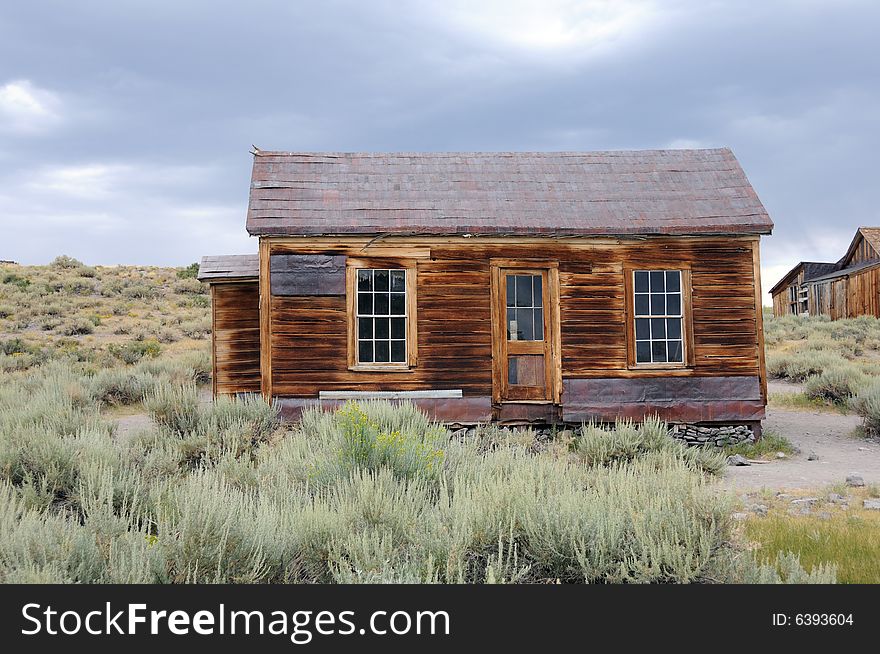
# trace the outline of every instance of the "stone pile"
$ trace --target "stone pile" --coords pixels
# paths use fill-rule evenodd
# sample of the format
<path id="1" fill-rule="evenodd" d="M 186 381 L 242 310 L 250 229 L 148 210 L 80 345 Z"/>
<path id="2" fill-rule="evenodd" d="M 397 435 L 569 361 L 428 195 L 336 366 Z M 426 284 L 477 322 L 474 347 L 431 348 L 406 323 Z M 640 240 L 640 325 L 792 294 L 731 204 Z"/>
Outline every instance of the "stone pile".
<path id="1" fill-rule="evenodd" d="M 745 425 L 711 427 L 692 425 L 676 425 L 671 428 L 671 433 L 673 437 L 684 442 L 687 446 L 713 445 L 719 447 L 735 445 L 745 442 L 754 442 L 755 438 L 751 428 Z"/>

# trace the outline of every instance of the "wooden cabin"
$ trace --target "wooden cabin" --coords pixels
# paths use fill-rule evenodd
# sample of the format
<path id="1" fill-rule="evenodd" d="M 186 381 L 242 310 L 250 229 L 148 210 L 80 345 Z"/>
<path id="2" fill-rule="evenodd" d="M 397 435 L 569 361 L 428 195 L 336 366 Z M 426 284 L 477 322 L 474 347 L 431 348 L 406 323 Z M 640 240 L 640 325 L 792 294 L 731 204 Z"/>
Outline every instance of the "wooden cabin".
<path id="1" fill-rule="evenodd" d="M 880 228 L 861 227 L 857 231 L 847 251 L 839 261 L 826 263 L 800 262 L 771 288 L 774 315 L 826 315 L 833 320 L 867 315 L 880 318 Z"/>
<path id="2" fill-rule="evenodd" d="M 255 152 L 247 222 L 248 233 L 259 239 L 259 256 L 205 258 L 199 277 L 212 285 L 215 393 L 259 392 L 279 402 L 285 415 L 293 417 L 310 404 L 334 405 L 358 397 L 408 398 L 440 420 L 465 424 L 489 421 L 557 423 L 658 415 L 674 423 L 761 425 L 766 402 L 758 239 L 773 228 L 769 217 L 730 149 L 564 153 L 317 153 Z"/>

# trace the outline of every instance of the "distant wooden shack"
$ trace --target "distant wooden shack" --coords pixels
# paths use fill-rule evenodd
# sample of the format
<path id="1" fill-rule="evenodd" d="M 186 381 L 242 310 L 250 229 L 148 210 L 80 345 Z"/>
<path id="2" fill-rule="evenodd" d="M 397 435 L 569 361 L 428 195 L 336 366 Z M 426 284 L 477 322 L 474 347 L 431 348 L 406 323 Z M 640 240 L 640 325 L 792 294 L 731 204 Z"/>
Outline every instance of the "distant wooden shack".
<path id="1" fill-rule="evenodd" d="M 772 222 L 729 149 L 572 153 L 255 153 L 246 229 L 259 239 L 259 256 L 205 258 L 199 278 L 211 284 L 214 313 L 214 364 L 216 393 L 259 392 L 278 401 L 288 417 L 319 401 L 328 406 L 361 397 L 406 398 L 442 420 L 462 423 L 639 419 L 655 414 L 678 423 L 760 424 L 766 402 L 759 267 L 759 237 L 771 232 Z"/>
<path id="2" fill-rule="evenodd" d="M 260 325 L 259 302 L 259 255 L 204 256 L 200 264 L 199 279 L 209 284 L 211 289 L 213 389 L 214 394 L 260 393 Z"/>
<path id="3" fill-rule="evenodd" d="M 832 319 L 849 318 L 865 315 L 880 317 L 880 227 L 861 227 L 857 231 L 847 251 L 839 261 L 831 263 L 800 262 L 770 289 L 773 300 L 773 311 L 775 316 L 794 315 L 825 315 Z"/>

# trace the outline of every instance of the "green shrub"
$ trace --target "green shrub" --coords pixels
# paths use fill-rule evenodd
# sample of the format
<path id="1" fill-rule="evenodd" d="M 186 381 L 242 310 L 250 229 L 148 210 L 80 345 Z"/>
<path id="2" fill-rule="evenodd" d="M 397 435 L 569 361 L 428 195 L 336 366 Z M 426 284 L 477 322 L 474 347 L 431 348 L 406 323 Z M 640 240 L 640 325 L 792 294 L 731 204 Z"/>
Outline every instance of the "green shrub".
<path id="1" fill-rule="evenodd" d="M 93 334 L 95 326 L 91 321 L 84 317 L 78 317 L 63 323 L 60 327 L 61 334 L 62 333 L 69 336 Z"/>
<path id="2" fill-rule="evenodd" d="M 194 385 L 182 386 L 159 385 L 146 396 L 145 405 L 152 418 L 160 425 L 178 436 L 193 432 L 199 427 L 200 417 L 198 392 Z"/>
<path id="3" fill-rule="evenodd" d="M 161 352 L 161 345 L 155 340 L 145 340 L 143 341 L 131 341 L 122 345 L 112 344 L 108 347 L 110 353 L 127 364 L 131 365 L 137 363 L 145 358 L 155 359 Z"/>
<path id="4" fill-rule="evenodd" d="M 610 454 L 583 442 L 573 456 L 559 449 L 539 454 L 497 439 L 489 449 L 475 441 L 455 439 L 411 405 L 376 402 L 350 404 L 338 412 L 307 411 L 302 423 L 278 428 L 278 409 L 253 396 L 200 405 L 196 387 L 171 383 L 172 377 L 193 375 L 193 369 L 178 362 L 151 360 L 117 374 L 106 370 L 84 378 L 74 366 L 50 363 L 10 384 L 0 383 L 0 581 L 74 583 L 270 583 L 293 582 L 397 583 L 706 582 L 725 581 L 796 582 L 833 581 L 833 571 L 805 573 L 794 558 L 775 565 L 757 563 L 749 552 L 736 546 L 729 499 L 707 483 L 703 464 L 670 446 L 665 426 L 654 421 L 636 435 L 628 424 L 604 434 L 617 445 Z M 155 387 L 143 393 L 156 426 L 121 439 L 100 419 L 98 398 L 136 398 L 152 378 Z"/>
<path id="5" fill-rule="evenodd" d="M 111 369 L 98 372 L 89 382 L 89 393 L 98 401 L 104 404 L 115 405 L 127 405 L 144 401 L 145 397 L 156 387 L 157 381 L 155 377 L 143 372 L 121 369 Z"/>
<path id="6" fill-rule="evenodd" d="M 84 264 L 80 261 L 72 257 L 65 255 L 60 255 L 53 260 L 50 265 L 51 267 L 63 269 L 74 269 L 83 268 Z"/>
<path id="7" fill-rule="evenodd" d="M 132 299 L 153 299 L 159 296 L 159 292 L 156 288 L 146 284 L 140 283 L 138 284 L 133 284 L 122 289 L 121 293 L 124 297 Z"/>
<path id="8" fill-rule="evenodd" d="M 851 364 L 841 355 L 833 352 L 819 351 L 804 351 L 791 354 L 777 354 L 767 357 L 767 366 L 768 374 L 774 377 L 788 379 L 795 382 L 802 382 L 812 375 L 818 375 L 828 368 L 843 367 Z"/>
<path id="9" fill-rule="evenodd" d="M 875 380 L 873 383 L 862 389 L 852 401 L 852 405 L 856 412 L 863 418 L 865 431 L 868 435 L 875 436 L 880 435 L 880 380 Z"/>
<path id="10" fill-rule="evenodd" d="M 183 268 L 178 269 L 176 272 L 177 277 L 180 279 L 196 279 L 198 275 L 199 269 L 199 263 L 195 262 Z"/>
<path id="11" fill-rule="evenodd" d="M 327 428 L 327 422 L 331 424 L 330 430 L 338 441 L 338 459 L 331 474 L 335 476 L 344 475 L 355 469 L 374 470 L 386 467 L 401 478 L 423 476 L 437 479 L 442 469 L 445 455 L 444 447 L 448 438 L 446 430 L 437 425 L 433 425 L 410 404 L 404 405 L 398 409 L 386 403 L 367 402 L 363 403 L 349 402 L 334 414 L 324 418 L 325 424 L 317 429 Z M 312 414 L 305 423 L 322 422 L 322 417 Z"/>
<path id="12" fill-rule="evenodd" d="M 679 460 L 693 469 L 716 475 L 721 473 L 726 467 L 726 453 L 720 452 L 713 447 L 688 447 L 671 436 L 666 425 L 657 419 L 649 419 L 638 426 L 630 421 L 619 421 L 612 430 L 595 424 L 584 424 L 571 445 L 571 450 L 589 466 L 605 466 L 622 462 L 628 462 L 641 458 L 650 453 L 663 453 Z"/>
<path id="13" fill-rule="evenodd" d="M 207 292 L 207 286 L 195 279 L 189 278 L 178 280 L 173 286 L 174 293 L 192 295 L 203 294 Z"/>
<path id="14" fill-rule="evenodd" d="M 20 290 L 25 290 L 29 287 L 31 283 L 29 279 L 13 273 L 6 273 L 0 280 L 3 284 L 8 284 L 16 287 Z"/>
<path id="15" fill-rule="evenodd" d="M 19 338 L 14 338 L 3 341 L 0 341 L 0 352 L 7 355 L 19 354 L 24 353 L 28 353 L 32 351 L 32 347 L 27 344 L 26 342 Z"/>
<path id="16" fill-rule="evenodd" d="M 811 376 L 806 380 L 805 393 L 807 397 L 834 404 L 843 405 L 847 404 L 854 394 L 867 383 L 867 376 L 850 364 L 825 368 L 820 374 Z"/>

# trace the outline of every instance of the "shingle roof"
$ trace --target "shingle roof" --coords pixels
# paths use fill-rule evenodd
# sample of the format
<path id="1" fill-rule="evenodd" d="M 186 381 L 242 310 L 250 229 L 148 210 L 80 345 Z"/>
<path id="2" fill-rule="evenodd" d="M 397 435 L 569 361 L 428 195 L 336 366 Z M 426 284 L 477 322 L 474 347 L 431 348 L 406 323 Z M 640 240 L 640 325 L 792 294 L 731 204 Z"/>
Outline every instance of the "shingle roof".
<path id="1" fill-rule="evenodd" d="M 804 283 L 822 275 L 825 275 L 839 268 L 839 263 L 829 262 L 799 262 L 790 270 L 771 288 L 770 293 L 775 294 L 780 287 L 787 286 L 791 279 L 802 269 L 804 273 Z"/>
<path id="2" fill-rule="evenodd" d="M 880 228 L 876 227 L 859 227 L 856 232 L 845 254 L 837 263 L 841 266 L 845 264 L 851 259 L 860 240 L 862 238 L 873 248 L 876 253 L 880 253 Z"/>
<path id="3" fill-rule="evenodd" d="M 259 257 L 256 253 L 249 255 L 230 255 L 208 256 L 203 257 L 200 263 L 198 275 L 198 280 L 211 282 L 238 279 L 257 278 L 259 274 Z"/>
<path id="4" fill-rule="evenodd" d="M 813 262 L 804 262 L 804 282 L 809 281 L 823 275 L 833 272 L 839 268 L 839 264 L 832 262 L 823 263 Z"/>
<path id="5" fill-rule="evenodd" d="M 613 235 L 771 233 L 772 222 L 731 151 L 724 149 L 589 152 L 399 153 L 308 153 L 255 151 L 246 230 L 253 235 L 426 234 L 534 235 Z"/>
<path id="6" fill-rule="evenodd" d="M 855 264 L 846 268 L 840 269 L 825 275 L 814 277 L 809 280 L 811 282 L 827 281 L 828 280 L 846 276 L 859 271 L 869 268 L 880 266 L 880 260 L 876 259 L 872 259 Z"/>

